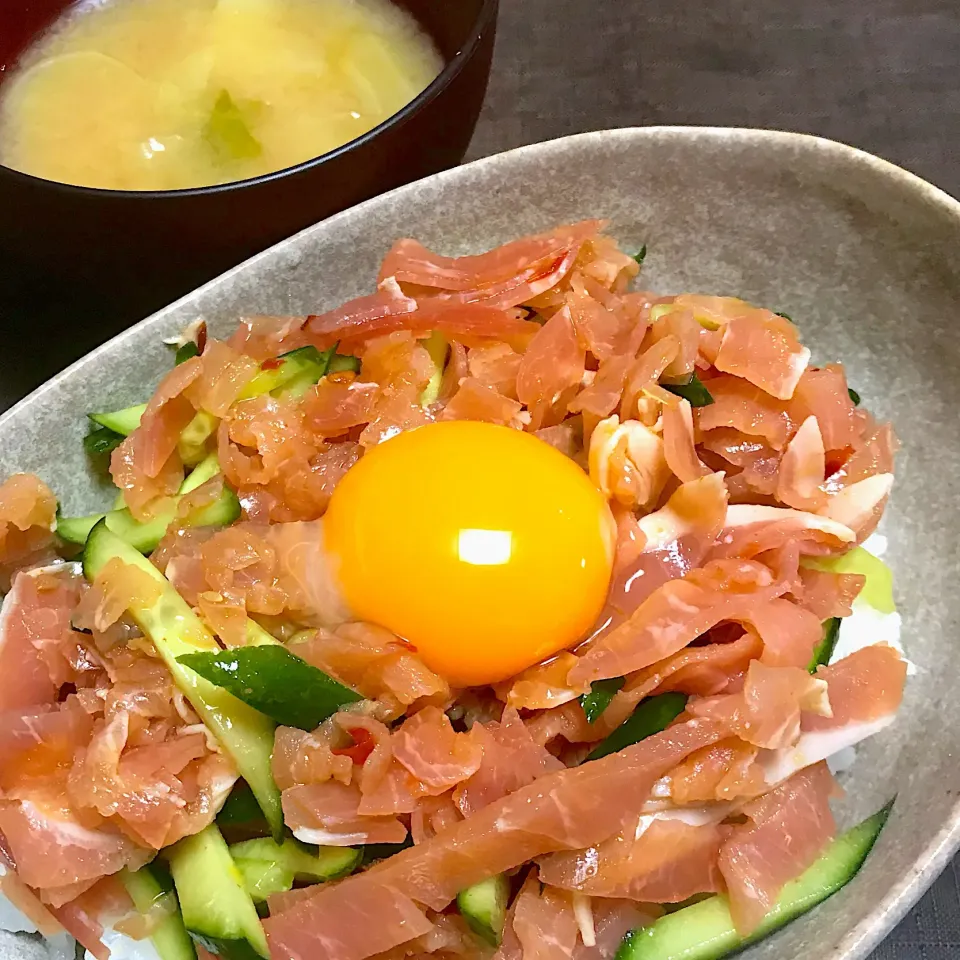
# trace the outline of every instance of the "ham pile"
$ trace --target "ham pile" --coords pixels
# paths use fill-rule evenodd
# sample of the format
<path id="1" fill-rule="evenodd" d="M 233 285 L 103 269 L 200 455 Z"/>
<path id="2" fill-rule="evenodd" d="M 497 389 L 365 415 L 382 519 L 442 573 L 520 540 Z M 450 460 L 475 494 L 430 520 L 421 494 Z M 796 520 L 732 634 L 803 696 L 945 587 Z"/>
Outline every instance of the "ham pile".
<path id="1" fill-rule="evenodd" d="M 814 366 L 790 319 L 736 298 L 688 294 L 664 297 L 632 288 L 640 267 L 592 219 L 519 240 L 478 256 L 446 258 L 409 239 L 397 241 L 383 262 L 375 292 L 313 317 L 247 318 L 225 343 L 201 336 L 197 353 L 162 379 L 137 428 L 113 451 L 109 470 L 134 518 L 146 522 L 175 506 L 177 517 L 151 558 L 227 648 L 246 644 L 246 619 L 253 616 L 300 657 L 366 697 L 311 731 L 278 727 L 271 761 L 287 828 L 303 842 L 325 845 L 409 844 L 350 877 L 271 896 L 264 925 L 275 960 L 322 960 L 491 955 L 455 911 L 457 892 L 498 873 L 510 876 L 512 895 L 499 958 L 506 960 L 610 960 L 622 936 L 698 893 L 726 893 L 739 932 L 753 931 L 787 882 L 815 861 L 835 832 L 829 801 L 839 791 L 824 759 L 890 723 L 900 703 L 907 666 L 897 649 L 878 643 L 810 671 L 826 619 L 848 616 L 865 578 L 812 563 L 856 548 L 876 529 L 893 482 L 894 432 L 854 402 L 841 365 Z M 118 895 L 109 878 L 211 823 L 238 776 L 125 610 L 157 586 L 121 563 L 87 584 L 54 535 L 56 497 L 38 478 L 18 474 L 0 487 L 0 573 L 6 593 L 0 635 L 0 889 L 45 930 L 63 925 L 103 960 L 96 902 Z M 370 447 L 430 421 L 477 419 L 533 433 L 577 462 L 608 499 L 617 523 L 617 553 L 607 604 L 596 626 L 576 647 L 493 688 L 451 689 L 404 640 L 378 626 L 331 616 L 317 527 L 336 484 Z M 292 349 L 335 346 L 361 363 L 324 377 L 300 396 L 243 396 L 253 377 Z M 665 729 L 597 760 L 586 757 L 649 696 L 684 693 L 687 706 Z M 227 483 L 244 508 L 239 522 L 222 529 L 189 525 L 190 513 L 214 501 Z M 174 502 L 188 468 L 215 451 L 223 474 Z M 420 401 L 435 368 L 423 340 L 437 331 L 450 345 L 436 399 Z M 589 720 L 582 699 L 602 681 L 613 681 L 608 706 Z M 200 415 L 206 431 L 187 449 L 181 432 Z"/>

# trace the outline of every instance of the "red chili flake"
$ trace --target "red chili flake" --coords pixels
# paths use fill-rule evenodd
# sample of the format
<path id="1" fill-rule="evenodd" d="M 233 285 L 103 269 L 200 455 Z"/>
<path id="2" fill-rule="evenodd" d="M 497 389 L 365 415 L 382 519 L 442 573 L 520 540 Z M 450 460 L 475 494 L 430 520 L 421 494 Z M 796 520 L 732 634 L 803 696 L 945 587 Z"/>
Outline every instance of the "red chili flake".
<path id="1" fill-rule="evenodd" d="M 353 745 L 347 747 L 333 748 L 331 752 L 335 755 L 350 757 L 355 764 L 363 765 L 375 748 L 376 743 L 372 735 L 366 728 L 360 727 L 346 730 L 354 741 Z"/>
<path id="2" fill-rule="evenodd" d="M 265 360 L 261 364 L 261 370 L 271 370 L 280 368 L 283 364 L 282 359 L 278 357 Z"/>
<path id="3" fill-rule="evenodd" d="M 205 321 L 198 325 L 196 333 L 196 342 L 199 354 L 203 354 L 208 338 L 207 325 Z"/>

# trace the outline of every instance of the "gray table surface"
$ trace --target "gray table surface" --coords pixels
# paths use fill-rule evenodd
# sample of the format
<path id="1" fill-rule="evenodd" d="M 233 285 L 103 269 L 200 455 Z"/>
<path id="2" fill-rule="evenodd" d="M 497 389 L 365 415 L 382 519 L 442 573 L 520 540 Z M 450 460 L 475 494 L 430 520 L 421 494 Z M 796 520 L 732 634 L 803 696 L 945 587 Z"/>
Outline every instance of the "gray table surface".
<path id="1" fill-rule="evenodd" d="M 851 143 L 906 167 L 957 196 L 960 191 L 960 0 L 651 0 L 502 0 L 500 30 L 488 99 L 468 157 L 472 159 L 528 143 L 593 129 L 644 124 L 706 124 L 780 128 L 808 132 Z M 870 960 L 958 960 L 960 955 L 960 883 L 956 860 Z M 77 354 L 50 357 L 51 370 L 35 369 L 8 346 L 0 366 L 0 411 Z M 0 328 L 14 344 L 45 317 L 34 303 L 28 313 L 0 297 Z"/>
<path id="2" fill-rule="evenodd" d="M 960 196 L 960 6 L 958 0 L 624 0 L 501 0 L 500 28 L 488 98 L 470 152 L 471 159 L 525 144 L 594 129 L 649 124 L 705 124 L 777 128 L 811 133 L 850 143 L 906 167 L 956 196 Z M 958 960 L 960 953 L 960 861 L 959 857 L 870 960 Z"/>

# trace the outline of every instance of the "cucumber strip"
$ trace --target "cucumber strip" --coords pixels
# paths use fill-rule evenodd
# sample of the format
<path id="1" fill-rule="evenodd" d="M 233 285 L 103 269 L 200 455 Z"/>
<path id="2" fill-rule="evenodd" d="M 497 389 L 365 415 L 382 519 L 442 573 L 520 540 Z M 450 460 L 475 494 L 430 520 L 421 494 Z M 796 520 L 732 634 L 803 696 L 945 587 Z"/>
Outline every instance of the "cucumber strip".
<path id="1" fill-rule="evenodd" d="M 179 489 L 179 495 L 190 493 L 215 477 L 220 471 L 219 459 L 216 453 L 211 453 L 197 465 L 184 480 Z"/>
<path id="2" fill-rule="evenodd" d="M 631 931 L 623 939 L 614 960 L 715 960 L 758 940 L 821 903 L 851 880 L 859 870 L 874 844 L 889 814 L 891 804 L 834 840 L 819 859 L 798 878 L 785 886 L 776 904 L 753 933 L 744 939 L 735 930 L 726 896 L 714 896 L 665 916 L 650 926 Z"/>
<path id="3" fill-rule="evenodd" d="M 104 412 L 88 414 L 89 419 L 95 423 L 123 436 L 127 436 L 139 426 L 142 416 L 146 409 L 147 404 L 140 404 L 110 412 Z"/>
<path id="4" fill-rule="evenodd" d="M 198 356 L 200 352 L 198 344 L 193 340 L 189 340 L 176 350 L 175 357 L 175 365 L 180 365 L 193 357 Z"/>
<path id="5" fill-rule="evenodd" d="M 168 851 L 168 858 L 186 929 L 196 941 L 212 952 L 241 960 L 253 954 L 268 958 L 269 952 L 265 934 L 252 899 L 245 889 L 241 875 L 234 863 L 224 839 L 215 825 L 210 825 L 198 834 L 181 840 Z"/>
<path id="6" fill-rule="evenodd" d="M 588 722 L 592 724 L 599 718 L 609 705 L 615 695 L 624 685 L 625 677 L 618 677 L 592 682 L 590 692 L 581 696 L 581 704 Z"/>
<path id="7" fill-rule="evenodd" d="M 135 520 L 127 508 L 79 518 L 60 518 L 57 523 L 57 532 L 62 539 L 70 543 L 84 544 L 94 526 L 102 520 L 111 531 L 142 553 L 149 553 L 154 550 L 175 518 L 177 500 L 172 506 L 150 521 L 142 522 Z M 233 491 L 225 487 L 218 499 L 190 516 L 188 526 L 227 526 L 239 518 L 241 511 L 240 503 Z"/>
<path id="8" fill-rule="evenodd" d="M 695 370 L 685 383 L 661 383 L 662 388 L 688 401 L 692 407 L 703 407 L 714 403 L 714 399 L 707 388 L 700 380 Z"/>
<path id="9" fill-rule="evenodd" d="M 176 684 L 236 764 L 240 774 L 252 788 L 275 837 L 282 836 L 283 819 L 279 793 L 270 770 L 274 736 L 274 722 L 223 689 L 210 683 L 179 662 L 177 658 L 189 653 L 220 650 L 216 640 L 165 577 L 133 547 L 114 534 L 102 520 L 90 532 L 83 555 L 83 571 L 91 582 L 111 559 L 116 558 L 147 573 L 162 586 L 162 594 L 152 606 L 132 606 L 129 611 L 146 636 L 152 641 L 170 670 Z"/>
<path id="10" fill-rule="evenodd" d="M 249 892 L 255 901 L 265 899 L 271 894 L 291 889 L 295 881 L 318 883 L 345 876 L 359 866 L 361 851 L 347 847 L 328 847 L 312 848 L 288 837 L 280 845 L 269 839 L 254 839 L 230 845 L 230 852 Z"/>
<path id="11" fill-rule="evenodd" d="M 835 648 L 839 634 L 841 618 L 834 616 L 823 623 L 823 636 L 813 653 L 808 669 L 811 674 L 815 673 L 819 666 L 828 664 Z"/>
<path id="12" fill-rule="evenodd" d="M 143 553 L 151 553 L 174 520 L 179 499 L 175 499 L 171 508 L 161 513 L 151 521 L 141 522 L 134 519 L 128 508 L 124 507 L 104 513 L 74 518 L 58 518 L 57 532 L 62 539 L 71 543 L 84 544 L 94 525 L 104 518 L 109 529 Z M 241 512 L 239 501 L 233 491 L 225 487 L 220 498 L 194 514 L 187 526 L 226 526 L 238 519 Z M 179 497 L 196 489 L 219 472 L 219 464 L 216 454 L 211 454 L 191 472 L 180 487 Z"/>
<path id="13" fill-rule="evenodd" d="M 83 439 L 84 450 L 91 455 L 100 455 L 110 453 L 122 443 L 124 439 L 123 435 L 117 433 L 105 427 L 94 427 Z"/>
<path id="14" fill-rule="evenodd" d="M 858 599 L 864 601 L 881 613 L 888 614 L 896 612 L 893 596 L 893 579 L 891 570 L 885 563 L 862 547 L 857 547 L 842 555 L 834 557 L 805 557 L 802 565 L 809 568 L 837 573 L 847 573 L 863 575 L 866 581 Z"/>
<path id="15" fill-rule="evenodd" d="M 240 393 L 238 400 L 246 400 L 281 389 L 295 379 L 305 375 L 313 376 L 315 382 L 325 375 L 336 348 L 334 346 L 322 352 L 311 346 L 307 346 L 282 355 L 265 368 L 261 368 Z"/>
<path id="16" fill-rule="evenodd" d="M 193 943 L 185 928 L 179 907 L 176 912 L 166 917 L 154 928 L 149 937 L 162 960 L 196 960 L 196 951 Z M 119 876 L 137 911 L 145 916 L 160 898 L 167 895 L 174 896 L 173 891 L 165 891 L 152 872 L 148 865 L 135 872 L 124 869 L 120 872 Z"/>
<path id="17" fill-rule="evenodd" d="M 493 947 L 500 947 L 505 925 L 510 888 L 510 883 L 505 874 L 499 874 L 472 886 L 460 892 L 457 897 L 458 909 L 472 931 Z"/>
<path id="18" fill-rule="evenodd" d="M 437 400 L 449 352 L 449 344 L 446 338 L 436 330 L 421 343 L 426 349 L 434 365 L 434 371 L 420 398 L 421 407 L 426 407 Z"/>
<path id="19" fill-rule="evenodd" d="M 217 824 L 222 827 L 245 826 L 255 824 L 263 820 L 263 815 L 258 802 L 246 782 L 241 779 L 236 783 L 216 818 Z"/>
<path id="20" fill-rule="evenodd" d="M 312 730 L 344 706 L 362 700 L 361 696 L 275 642 L 214 652 L 195 652 L 179 656 L 179 662 L 282 725 Z"/>
<path id="21" fill-rule="evenodd" d="M 684 710 L 688 698 L 684 694 L 673 692 L 647 698 L 638 705 L 631 716 L 618 727 L 587 756 L 586 760 L 595 760 L 634 744 L 662 730 Z"/>
<path id="22" fill-rule="evenodd" d="M 189 466 L 197 464 L 207 456 L 207 442 L 216 431 L 219 423 L 219 419 L 204 411 L 199 411 L 181 432 L 177 447 L 179 455 L 183 463 Z"/>
<path id="23" fill-rule="evenodd" d="M 329 374 L 348 371 L 350 372 L 359 373 L 361 368 L 361 362 L 356 356 L 348 355 L 334 354 L 330 361 L 327 372 Z"/>

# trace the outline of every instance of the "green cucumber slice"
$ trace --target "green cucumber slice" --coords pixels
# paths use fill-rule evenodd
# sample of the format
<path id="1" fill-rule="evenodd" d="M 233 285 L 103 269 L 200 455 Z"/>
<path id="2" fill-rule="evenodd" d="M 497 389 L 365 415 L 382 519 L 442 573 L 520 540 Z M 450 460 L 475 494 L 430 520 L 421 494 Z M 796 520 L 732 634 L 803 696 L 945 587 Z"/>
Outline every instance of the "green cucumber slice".
<path id="1" fill-rule="evenodd" d="M 198 834 L 181 840 L 168 851 L 169 864 L 180 904 L 185 928 L 196 941 L 212 952 L 225 955 L 233 960 L 247 960 L 251 955 L 269 957 L 269 952 L 265 934 L 252 899 L 244 887 L 243 880 L 217 827 L 211 824 Z"/>
<path id="2" fill-rule="evenodd" d="M 335 351 L 335 346 L 322 352 L 311 346 L 307 346 L 284 354 L 275 361 L 269 362 L 266 368 L 262 367 L 241 392 L 238 399 L 243 400 L 251 399 L 283 388 L 294 380 L 306 376 L 313 377 L 314 383 L 325 375 Z"/>
<path id="3" fill-rule="evenodd" d="M 89 419 L 100 426 L 105 427 L 122 436 L 127 436 L 137 428 L 148 404 L 138 404 L 133 406 L 110 412 L 101 412 L 88 414 Z"/>
<path id="4" fill-rule="evenodd" d="M 230 852 L 249 892 L 255 901 L 264 900 L 272 894 L 291 889 L 295 881 L 318 883 L 345 876 L 358 867 L 362 852 L 349 847 L 311 847 L 289 838 L 278 844 L 270 839 L 254 839 L 230 845 Z"/>
<path id="5" fill-rule="evenodd" d="M 177 911 L 164 919 L 154 928 L 149 937 L 162 960 L 196 960 L 196 952 L 193 942 L 187 932 L 179 908 Z M 160 884 L 148 865 L 135 872 L 131 872 L 125 869 L 120 872 L 119 876 L 137 911 L 146 915 L 157 901 L 168 893 Z"/>
<path id="6" fill-rule="evenodd" d="M 890 568 L 881 560 L 862 547 L 857 547 L 842 555 L 831 557 L 804 558 L 803 565 L 809 568 L 837 573 L 861 574 L 867 578 L 858 600 L 862 600 L 881 613 L 890 614 L 896 612 L 893 594 L 893 577 Z"/>
<path id="7" fill-rule="evenodd" d="M 625 682 L 624 676 L 592 682 L 590 692 L 581 696 L 581 704 L 588 722 L 592 724 L 600 717 L 609 705 L 615 695 L 623 686 Z"/>
<path id="8" fill-rule="evenodd" d="M 449 344 L 446 338 L 436 330 L 421 343 L 426 349 L 434 365 L 434 370 L 428 383 L 421 395 L 420 402 L 423 408 L 436 401 L 439 394 L 441 384 L 449 353 Z"/>
<path id="9" fill-rule="evenodd" d="M 838 616 L 823 622 L 823 636 L 820 642 L 814 650 L 808 669 L 811 674 L 815 673 L 819 666 L 828 664 L 832 655 L 838 639 L 841 620 Z"/>
<path id="10" fill-rule="evenodd" d="M 275 642 L 215 652 L 194 652 L 179 657 L 179 662 L 282 725 L 312 730 L 344 706 L 362 700 L 361 696 Z"/>
<path id="11" fill-rule="evenodd" d="M 756 931 L 746 938 L 741 937 L 734 927 L 726 896 L 714 896 L 660 918 L 650 926 L 629 932 L 624 938 L 614 960 L 717 960 L 758 940 L 821 903 L 851 880 L 859 870 L 874 844 L 887 819 L 892 803 L 883 809 L 835 839 L 820 858 L 798 878 L 785 886 L 775 906 L 766 916 Z"/>
<path id="12" fill-rule="evenodd" d="M 472 931 L 493 947 L 499 947 L 503 936 L 510 890 L 510 884 L 506 875 L 500 874 L 472 886 L 460 892 L 457 897 L 458 909 Z"/>
<path id="13" fill-rule="evenodd" d="M 595 760 L 634 744 L 662 730 L 684 710 L 688 697 L 682 693 L 671 692 L 647 698 L 638 705 L 631 716 L 595 747 L 585 759 Z"/>
<path id="14" fill-rule="evenodd" d="M 105 521 L 100 521 L 90 532 L 83 555 L 83 571 L 91 582 L 109 561 L 115 558 L 146 573 L 162 586 L 162 594 L 153 605 L 133 606 L 129 611 L 146 636 L 152 641 L 170 670 L 176 684 L 236 764 L 239 772 L 254 792 L 274 835 L 282 836 L 283 822 L 280 795 L 271 773 L 271 758 L 274 736 L 273 722 L 220 687 L 212 684 L 179 662 L 177 657 L 200 651 L 214 652 L 220 649 L 213 636 L 165 577 L 133 547 L 110 530 Z"/>

